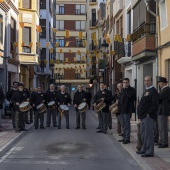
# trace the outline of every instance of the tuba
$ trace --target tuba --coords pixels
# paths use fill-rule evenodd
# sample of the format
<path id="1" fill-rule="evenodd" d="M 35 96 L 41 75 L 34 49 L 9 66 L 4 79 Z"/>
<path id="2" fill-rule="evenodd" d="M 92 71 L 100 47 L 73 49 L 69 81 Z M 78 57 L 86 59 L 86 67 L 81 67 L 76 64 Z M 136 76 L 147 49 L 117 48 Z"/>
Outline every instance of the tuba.
<path id="1" fill-rule="evenodd" d="M 96 111 L 96 112 L 100 112 L 106 105 L 106 102 L 105 104 L 102 100 L 101 102 L 97 104 L 94 108 Z"/>

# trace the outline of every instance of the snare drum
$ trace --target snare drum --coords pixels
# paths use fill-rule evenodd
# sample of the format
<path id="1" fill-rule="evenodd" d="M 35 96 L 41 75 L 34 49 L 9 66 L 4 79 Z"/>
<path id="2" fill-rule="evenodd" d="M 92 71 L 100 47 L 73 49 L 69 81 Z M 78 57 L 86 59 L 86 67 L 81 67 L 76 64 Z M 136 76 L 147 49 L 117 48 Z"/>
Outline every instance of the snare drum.
<path id="1" fill-rule="evenodd" d="M 59 112 L 63 112 L 62 113 L 69 110 L 69 107 L 66 105 L 60 105 L 59 108 Z"/>
<path id="2" fill-rule="evenodd" d="M 40 114 L 41 113 L 42 113 L 46 111 L 46 107 L 44 103 L 39 104 L 36 108 Z"/>
<path id="3" fill-rule="evenodd" d="M 80 113 L 85 112 L 87 109 L 87 104 L 88 103 L 84 102 L 78 105 L 78 109 Z"/>
<path id="4" fill-rule="evenodd" d="M 52 101 L 48 103 L 48 107 L 50 111 L 51 110 L 56 109 L 57 105 L 56 105 L 55 101 Z"/>
<path id="5" fill-rule="evenodd" d="M 30 109 L 30 105 L 29 102 L 23 102 L 19 105 L 19 109 L 21 112 L 25 112 L 29 110 Z"/>

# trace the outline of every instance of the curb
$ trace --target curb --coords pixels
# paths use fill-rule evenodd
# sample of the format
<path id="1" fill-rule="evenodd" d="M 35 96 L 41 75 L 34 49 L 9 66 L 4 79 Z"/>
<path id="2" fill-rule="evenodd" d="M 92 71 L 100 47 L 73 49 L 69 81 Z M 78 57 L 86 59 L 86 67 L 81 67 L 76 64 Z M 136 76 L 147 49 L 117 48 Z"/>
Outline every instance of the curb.
<path id="1" fill-rule="evenodd" d="M 6 144 L 5 144 L 0 152 L 0 158 L 2 158 L 5 153 L 9 151 L 12 147 L 13 146 L 25 136 L 28 132 L 28 131 L 24 132 L 17 133 L 19 134 L 16 136 Z M 32 129 L 34 125 L 33 123 L 31 124 L 27 127 L 25 128 L 28 130 Z"/>

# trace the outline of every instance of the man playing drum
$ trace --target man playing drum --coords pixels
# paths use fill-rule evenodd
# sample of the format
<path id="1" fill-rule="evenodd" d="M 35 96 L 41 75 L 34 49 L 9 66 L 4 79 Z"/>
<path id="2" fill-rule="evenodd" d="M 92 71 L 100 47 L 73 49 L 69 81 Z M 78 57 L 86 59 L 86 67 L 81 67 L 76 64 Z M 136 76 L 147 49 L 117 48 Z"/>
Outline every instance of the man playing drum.
<path id="1" fill-rule="evenodd" d="M 105 86 L 104 83 L 100 83 L 100 90 L 98 91 L 97 92 L 94 97 L 94 107 L 95 109 L 97 105 L 101 103 L 105 103 L 105 107 L 98 111 L 99 125 L 99 131 L 96 132 L 98 133 L 102 133 L 102 131 L 105 135 L 107 132 L 107 122 L 108 118 L 109 106 L 111 104 L 112 96 L 110 92 L 106 89 L 105 90 Z"/>
<path id="2" fill-rule="evenodd" d="M 34 118 L 35 119 L 34 122 L 35 129 L 38 129 L 39 125 L 39 118 L 40 120 L 40 129 L 45 129 L 44 124 L 44 113 L 46 110 L 45 104 L 44 106 L 45 100 L 44 95 L 42 91 L 42 89 L 39 85 L 38 90 L 38 92 L 33 95 L 31 99 L 32 103 L 34 104 L 32 104 L 34 111 L 35 109 L 34 115 L 35 113 Z M 41 112 L 38 110 L 37 109 L 38 106 L 41 105 L 42 103 L 42 112 Z"/>
<path id="3" fill-rule="evenodd" d="M 86 129 L 86 114 L 87 104 L 85 102 L 87 101 L 87 93 L 83 90 L 82 85 L 78 85 L 78 89 L 74 95 L 74 98 L 73 103 L 76 110 L 76 128 L 74 129 L 80 129 L 80 115 L 81 113 L 82 123 L 82 128 L 85 129 Z M 79 111 L 78 106 L 82 103 L 84 103 L 86 104 L 81 106 L 85 108 L 81 108 L 84 109 L 80 114 L 80 109 Z"/>
<path id="4" fill-rule="evenodd" d="M 26 101 L 29 101 L 29 97 L 25 91 L 23 91 L 23 84 L 21 83 L 18 84 L 18 89 L 14 94 L 12 97 L 12 103 L 14 104 L 14 108 L 16 112 L 15 115 L 15 131 L 18 132 L 22 131 L 26 131 L 25 126 L 25 119 L 26 113 L 28 110 L 26 110 L 22 112 L 21 111 L 19 108 L 19 105 Z M 28 108 L 29 110 L 29 105 L 28 104 Z"/>
<path id="5" fill-rule="evenodd" d="M 66 107 L 61 108 L 62 112 L 60 111 L 58 114 L 58 129 L 61 129 L 61 120 L 63 113 L 66 119 L 66 128 L 69 129 L 70 129 L 69 126 L 69 112 L 68 108 L 67 110 L 62 110 L 64 109 L 62 108 L 67 108 L 68 105 L 69 107 L 71 103 L 71 99 L 70 95 L 66 92 L 66 88 L 63 84 L 60 88 L 61 92 L 60 90 L 58 93 L 57 99 L 59 107 L 61 107 L 61 105 Z"/>
<path id="6" fill-rule="evenodd" d="M 47 127 L 50 127 L 51 121 L 51 117 L 52 115 L 53 126 L 56 127 L 57 127 L 56 115 L 57 111 L 57 91 L 55 91 L 55 89 L 54 84 L 51 84 L 50 86 L 50 90 L 48 90 L 45 94 L 45 98 L 47 105 Z"/>

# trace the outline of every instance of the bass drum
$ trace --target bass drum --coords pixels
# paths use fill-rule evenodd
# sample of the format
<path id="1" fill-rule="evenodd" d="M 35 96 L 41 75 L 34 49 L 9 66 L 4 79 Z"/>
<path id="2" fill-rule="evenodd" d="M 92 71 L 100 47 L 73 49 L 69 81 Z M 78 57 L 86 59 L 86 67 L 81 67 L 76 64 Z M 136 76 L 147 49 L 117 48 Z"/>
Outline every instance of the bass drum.
<path id="1" fill-rule="evenodd" d="M 84 102 L 78 105 L 78 109 L 80 113 L 85 112 L 87 109 L 87 104 L 88 103 Z"/>
<path id="2" fill-rule="evenodd" d="M 22 112 L 26 112 L 30 109 L 30 105 L 29 102 L 22 102 L 19 106 L 19 110 Z"/>

